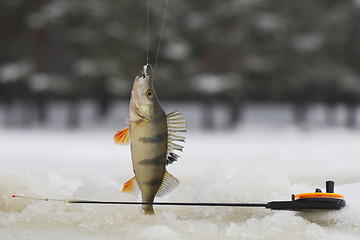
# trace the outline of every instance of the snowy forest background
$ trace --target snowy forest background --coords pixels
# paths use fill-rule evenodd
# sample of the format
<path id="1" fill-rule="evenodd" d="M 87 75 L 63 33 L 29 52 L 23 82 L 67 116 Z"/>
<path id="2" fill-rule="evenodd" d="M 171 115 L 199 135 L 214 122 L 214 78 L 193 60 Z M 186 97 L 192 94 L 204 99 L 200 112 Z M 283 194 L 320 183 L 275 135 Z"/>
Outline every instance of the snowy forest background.
<path id="1" fill-rule="evenodd" d="M 186 104 L 200 113 L 200 124 L 203 128 L 212 129 L 216 127 L 214 112 L 220 109 L 226 117 L 225 125 L 231 129 L 244 120 L 244 115 L 251 107 L 261 105 L 260 110 L 272 109 L 271 106 L 281 106 L 290 112 L 291 120 L 301 126 L 306 125 L 314 108 L 321 106 L 323 118 L 322 124 L 347 126 L 354 129 L 359 125 L 358 108 L 360 97 L 360 0 L 308 0 L 298 1 L 276 0 L 228 0 L 224 1 L 206 0 L 170 0 L 157 68 L 155 86 L 161 103 Z M 140 75 L 142 66 L 146 63 L 146 0 L 88 0 L 84 1 L 62 0 L 1 0 L 0 7 L 0 127 L 39 126 L 51 125 L 61 118 L 60 125 L 73 128 L 81 127 L 86 117 L 100 124 L 106 123 L 114 110 L 127 113 L 126 105 L 129 98 L 132 83 L 136 75 Z M 149 63 L 154 65 L 165 3 L 160 1 L 149 1 Z M 84 109 L 89 109 L 90 114 L 84 116 Z M 342 121 L 338 121 L 339 110 L 342 114 Z M 124 120 L 115 116 L 116 121 Z"/>

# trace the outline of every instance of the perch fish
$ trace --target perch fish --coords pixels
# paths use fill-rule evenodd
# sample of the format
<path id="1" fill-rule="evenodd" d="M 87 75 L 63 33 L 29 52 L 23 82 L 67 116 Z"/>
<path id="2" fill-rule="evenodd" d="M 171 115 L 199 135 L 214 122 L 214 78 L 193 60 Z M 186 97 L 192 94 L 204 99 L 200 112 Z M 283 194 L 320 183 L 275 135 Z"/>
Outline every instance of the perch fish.
<path id="1" fill-rule="evenodd" d="M 185 137 L 178 135 L 177 132 L 186 132 L 186 121 L 182 114 L 177 111 L 167 114 L 166 115 L 159 102 L 152 84 L 146 72 L 147 65 L 143 67 L 142 77 L 136 77 L 133 85 L 129 107 L 129 118 L 127 122 L 130 126 L 115 133 L 114 139 L 115 143 L 124 145 L 130 143 L 133 169 L 135 176 L 124 184 L 123 192 L 134 193 L 140 190 L 143 202 L 152 203 L 155 197 L 160 197 L 165 195 L 174 189 L 180 182 L 166 170 L 166 165 L 170 164 L 177 160 L 179 156 L 173 150 L 182 151 L 183 147 L 176 142 L 185 142 Z M 145 214 L 154 214 L 153 204 L 147 204 L 142 206 Z"/>

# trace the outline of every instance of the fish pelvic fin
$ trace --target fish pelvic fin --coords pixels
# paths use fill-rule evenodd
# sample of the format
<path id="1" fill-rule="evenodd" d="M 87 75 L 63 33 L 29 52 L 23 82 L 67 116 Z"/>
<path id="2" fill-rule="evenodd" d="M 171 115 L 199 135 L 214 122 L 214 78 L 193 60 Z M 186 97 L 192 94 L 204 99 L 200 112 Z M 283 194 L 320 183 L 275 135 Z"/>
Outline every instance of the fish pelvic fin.
<path id="1" fill-rule="evenodd" d="M 159 189 L 156 195 L 156 197 L 160 197 L 164 196 L 169 193 L 173 190 L 179 185 L 179 181 L 166 170 L 165 171 L 164 177 Z"/>
<path id="2" fill-rule="evenodd" d="M 118 144 L 122 145 L 126 145 L 129 144 L 130 141 L 129 128 L 128 126 L 127 128 L 125 128 L 121 130 L 120 130 L 115 134 L 113 138 L 115 143 Z"/>
<path id="3" fill-rule="evenodd" d="M 125 183 L 124 184 L 124 188 L 123 186 L 122 192 L 135 194 L 137 193 L 139 188 L 136 181 L 135 177 L 132 178 Z"/>
<path id="4" fill-rule="evenodd" d="M 175 154 L 173 150 L 182 151 L 183 147 L 183 146 L 176 143 L 174 142 L 185 142 L 186 137 L 176 134 L 179 132 L 186 132 L 186 120 L 183 116 L 182 114 L 177 111 L 175 111 L 166 115 L 167 120 L 168 138 L 167 160 L 166 163 L 167 165 L 177 161 L 179 155 Z"/>

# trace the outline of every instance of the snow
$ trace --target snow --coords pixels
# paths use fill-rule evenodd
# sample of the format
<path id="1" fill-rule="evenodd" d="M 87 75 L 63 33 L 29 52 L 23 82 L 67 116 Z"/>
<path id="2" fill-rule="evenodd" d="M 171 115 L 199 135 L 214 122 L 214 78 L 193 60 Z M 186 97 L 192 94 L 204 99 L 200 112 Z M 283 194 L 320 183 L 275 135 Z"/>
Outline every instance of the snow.
<path id="1" fill-rule="evenodd" d="M 172 59 L 176 61 L 182 61 L 186 59 L 189 56 L 190 52 L 190 46 L 184 42 L 182 42 L 178 41 L 180 42 L 167 43 L 165 46 L 165 51 L 164 51 L 167 58 Z"/>
<path id="2" fill-rule="evenodd" d="M 20 62 L 16 62 L 0 65 L 0 81 L 4 83 L 9 83 L 17 81 L 25 76 L 29 75 L 30 74 L 32 70 L 32 66 L 28 63 L 24 61 L 18 61 Z"/>
<path id="3" fill-rule="evenodd" d="M 215 94 L 220 93 L 223 91 L 235 88 L 235 86 L 239 84 L 239 79 L 234 76 L 228 75 L 215 75 L 207 73 L 203 73 L 205 74 L 201 74 L 194 77 L 193 85 L 194 89 L 198 91 L 199 92 L 209 94 Z"/>
<path id="4" fill-rule="evenodd" d="M 33 90 L 35 92 L 41 92 L 49 89 L 51 84 L 50 85 L 51 79 L 51 75 L 46 74 L 42 73 L 38 73 L 40 74 L 35 74 L 31 76 L 29 85 L 32 91 Z"/>
<path id="5" fill-rule="evenodd" d="M 284 28 L 284 23 L 283 25 L 284 20 L 274 14 L 270 13 L 263 13 L 256 15 L 256 17 L 254 19 L 254 24 L 259 28 L 264 31 L 268 32 Z"/>
<path id="6" fill-rule="evenodd" d="M 308 34 L 303 34 L 295 37 L 293 40 L 293 47 L 301 52 L 311 52 L 316 50 L 320 48 L 323 43 L 323 40 L 321 35 L 317 33 L 306 33 Z"/>
<path id="7" fill-rule="evenodd" d="M 318 187 L 325 189 L 325 180 L 335 180 L 335 192 L 344 195 L 348 205 L 340 211 L 299 213 L 255 208 L 155 206 L 155 216 L 143 215 L 139 206 L 66 205 L 62 202 L 45 202 L 11 198 L 11 194 L 55 198 L 130 201 L 139 200 L 136 196 L 121 193 L 123 183 L 133 176 L 131 165 L 129 148 L 113 144 L 112 136 L 118 129 L 103 128 L 68 131 L 61 129 L 0 129 L 1 162 L 0 177 L 0 239 L 302 239 L 360 239 L 360 196 L 359 165 L 360 152 L 358 145 L 360 138 L 359 132 L 336 128 L 313 129 L 304 131 L 291 126 L 273 127 L 247 124 L 234 131 L 203 132 L 194 129 L 188 132 L 184 151 L 178 161 L 168 167 L 168 171 L 180 180 L 180 185 L 171 193 L 157 201 L 192 202 L 265 202 L 275 200 L 289 200 L 292 193 L 311 192 Z"/>
<path id="8" fill-rule="evenodd" d="M 91 59 L 82 59 L 78 61 L 77 61 L 74 66 L 74 71 L 77 75 L 82 76 L 91 76 L 97 74 L 99 70 L 97 67 L 97 66 L 96 62 Z"/>

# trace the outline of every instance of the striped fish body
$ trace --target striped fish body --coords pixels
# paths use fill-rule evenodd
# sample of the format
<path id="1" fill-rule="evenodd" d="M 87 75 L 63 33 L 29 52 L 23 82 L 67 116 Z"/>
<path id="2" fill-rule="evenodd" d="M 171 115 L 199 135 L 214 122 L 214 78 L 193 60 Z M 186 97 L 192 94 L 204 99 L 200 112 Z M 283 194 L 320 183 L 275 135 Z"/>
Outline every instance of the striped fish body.
<path id="1" fill-rule="evenodd" d="M 121 144 L 126 144 L 130 141 L 133 169 L 135 176 L 124 184 L 123 192 L 133 193 L 138 188 L 141 192 L 143 202 L 152 203 L 155 197 L 160 197 L 170 192 L 178 185 L 179 181 L 166 171 L 166 165 L 175 162 L 179 156 L 172 151 L 176 150 L 181 151 L 183 147 L 173 142 L 177 141 L 184 142 L 185 137 L 176 135 L 176 132 L 186 132 L 186 122 L 181 113 L 176 111 L 166 115 L 159 103 L 149 77 L 144 74 L 142 78 L 136 77 L 134 82 L 129 107 L 129 127 L 117 132 L 114 137 L 115 142 Z M 145 214 L 154 214 L 154 212 L 152 204 L 144 204 L 143 209 Z"/>
<path id="2" fill-rule="evenodd" d="M 140 188 L 143 202 L 153 202 L 155 196 L 159 189 L 164 177 L 167 151 L 167 126 L 165 113 L 159 111 L 159 115 L 155 118 L 148 121 L 141 121 L 130 124 L 130 129 L 131 149 L 133 169 L 135 173 L 136 182 Z M 153 209 L 152 205 L 143 205 L 143 208 L 146 214 L 153 214 Z"/>

